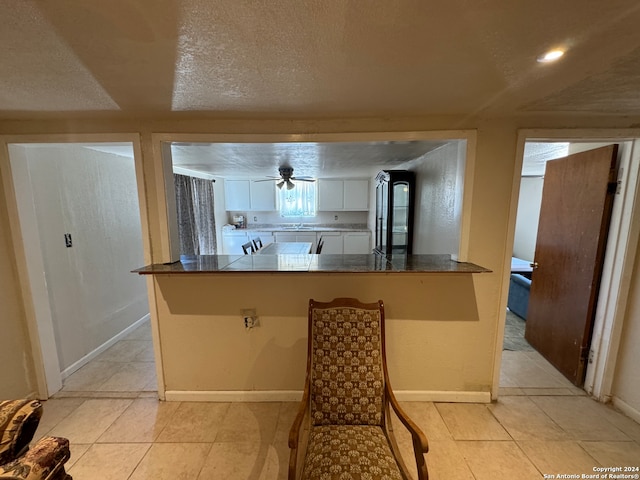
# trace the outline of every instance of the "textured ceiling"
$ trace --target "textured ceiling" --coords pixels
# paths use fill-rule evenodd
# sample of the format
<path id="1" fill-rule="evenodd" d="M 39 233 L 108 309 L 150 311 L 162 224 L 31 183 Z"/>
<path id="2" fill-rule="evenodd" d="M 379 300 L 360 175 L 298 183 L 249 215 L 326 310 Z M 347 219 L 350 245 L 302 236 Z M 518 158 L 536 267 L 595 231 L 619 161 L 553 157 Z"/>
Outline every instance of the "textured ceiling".
<path id="1" fill-rule="evenodd" d="M 428 141 L 385 141 L 379 142 L 286 143 L 175 143 L 171 145 L 172 165 L 178 168 L 177 173 L 190 174 L 202 174 L 226 178 L 249 178 L 278 176 L 278 168 L 282 166 L 294 167 L 294 176 L 329 177 L 370 177 L 382 169 L 410 168 L 408 163 L 419 159 L 424 155 L 443 146 L 446 142 Z M 527 142 L 525 146 L 522 171 L 522 176 L 544 176 L 546 161 L 568 156 L 570 144 L 565 142 Z M 20 144 L 25 149 L 59 149 L 80 147 L 119 156 L 134 158 L 133 146 L 129 143 L 55 144 Z M 601 144 L 593 144 L 594 149 Z"/>
<path id="2" fill-rule="evenodd" d="M 407 141 L 403 142 L 345 142 L 323 143 L 308 142 L 302 143 L 240 143 L 184 144 L 174 144 L 171 149 L 173 165 L 184 169 L 226 177 L 277 176 L 279 166 L 294 167 L 294 176 L 328 177 L 347 176 L 372 176 L 378 170 L 396 168 L 429 152 L 445 144 L 445 142 L 427 141 Z"/>
<path id="3" fill-rule="evenodd" d="M 640 3 L 636 0 L 584 0 L 517 2 L 498 0 L 408 0 L 320 2 L 316 0 L 2 0 L 0 22 L 0 119 L 84 116 L 166 116 L 182 112 L 222 116 L 315 117 L 420 115 L 443 114 L 496 116 L 534 113 L 637 114 L 640 110 Z M 546 66 L 535 61 L 539 54 L 556 45 L 570 48 L 563 60 Z"/>

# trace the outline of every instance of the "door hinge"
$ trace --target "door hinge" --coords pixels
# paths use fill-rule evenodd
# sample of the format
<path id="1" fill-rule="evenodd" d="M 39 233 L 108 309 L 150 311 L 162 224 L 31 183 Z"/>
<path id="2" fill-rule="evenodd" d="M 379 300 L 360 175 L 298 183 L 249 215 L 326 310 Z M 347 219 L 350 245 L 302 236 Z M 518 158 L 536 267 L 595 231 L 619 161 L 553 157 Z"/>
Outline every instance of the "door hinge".
<path id="1" fill-rule="evenodd" d="M 619 194 L 621 189 L 621 181 L 619 180 L 615 182 L 609 182 L 607 186 L 607 193 L 610 194 Z"/>
<path id="2" fill-rule="evenodd" d="M 622 184 L 624 172 L 624 169 L 625 168 L 621 167 L 618 169 L 618 173 L 617 177 L 615 194 L 620 194 L 622 189 Z"/>

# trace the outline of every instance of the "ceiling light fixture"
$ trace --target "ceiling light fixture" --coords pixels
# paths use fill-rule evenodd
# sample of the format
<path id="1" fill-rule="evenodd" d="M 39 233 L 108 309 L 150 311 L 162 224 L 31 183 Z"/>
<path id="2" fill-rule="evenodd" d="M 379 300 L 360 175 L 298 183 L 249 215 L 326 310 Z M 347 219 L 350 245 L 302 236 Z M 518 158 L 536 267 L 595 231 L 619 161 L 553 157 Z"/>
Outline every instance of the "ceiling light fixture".
<path id="1" fill-rule="evenodd" d="M 548 63 L 556 61 L 564 55 L 565 51 L 561 49 L 553 49 L 539 56 L 536 60 L 540 63 Z"/>
<path id="2" fill-rule="evenodd" d="M 287 180 L 283 180 L 277 183 L 276 186 L 281 190 L 286 183 L 287 190 L 290 190 L 294 188 L 295 186 L 295 184 L 288 179 Z"/>

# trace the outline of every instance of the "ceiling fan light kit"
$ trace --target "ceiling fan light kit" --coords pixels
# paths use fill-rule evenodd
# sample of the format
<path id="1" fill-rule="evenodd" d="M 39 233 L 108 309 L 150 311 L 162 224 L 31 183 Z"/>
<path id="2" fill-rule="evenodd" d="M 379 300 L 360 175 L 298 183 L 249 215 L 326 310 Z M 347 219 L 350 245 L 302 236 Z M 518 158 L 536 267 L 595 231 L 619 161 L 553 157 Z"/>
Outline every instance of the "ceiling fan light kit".
<path id="1" fill-rule="evenodd" d="M 286 181 L 284 180 L 281 181 L 277 183 L 277 187 L 280 189 L 286 184 L 288 190 L 294 189 L 295 185 L 294 183 L 287 179 Z"/>
<path id="2" fill-rule="evenodd" d="M 278 170 L 281 177 L 273 177 L 269 179 L 261 180 L 253 180 L 257 182 L 273 180 L 279 180 L 276 186 L 281 190 L 285 184 L 288 190 L 295 188 L 295 184 L 290 180 L 296 180 L 310 182 L 315 182 L 315 179 L 308 177 L 293 177 L 293 168 L 289 167 L 280 167 Z"/>

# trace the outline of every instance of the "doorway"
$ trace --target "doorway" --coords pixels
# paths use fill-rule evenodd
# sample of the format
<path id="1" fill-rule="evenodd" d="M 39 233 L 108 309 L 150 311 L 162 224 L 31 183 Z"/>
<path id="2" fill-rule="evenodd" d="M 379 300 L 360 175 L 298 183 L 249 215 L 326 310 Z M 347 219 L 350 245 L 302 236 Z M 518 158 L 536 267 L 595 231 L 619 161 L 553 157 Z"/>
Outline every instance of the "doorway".
<path id="1" fill-rule="evenodd" d="M 564 156 L 568 153 L 581 152 L 613 143 L 620 144 L 619 162 L 621 173 L 611 221 L 611 229 L 606 249 L 602 279 L 591 343 L 587 373 L 584 388 L 587 392 L 602 400 L 606 400 L 612 381 L 611 374 L 605 371 L 615 360 L 619 338 L 610 334 L 620 328 L 624 309 L 624 293 L 629 286 L 625 282 L 625 267 L 623 259 L 635 255 L 636 242 L 629 242 L 629 236 L 634 234 L 634 220 L 631 213 L 637 201 L 638 177 L 637 168 L 630 159 L 638 157 L 637 141 L 622 138 L 604 142 L 587 142 L 583 139 L 550 138 L 545 141 L 528 139 L 525 132 L 521 132 L 521 138 L 524 154 L 522 173 L 520 179 L 519 198 L 515 230 L 513 256 L 532 263 L 542 189 L 542 175 L 531 175 L 531 170 L 527 171 L 527 153 L 531 153 L 531 145 L 538 147 L 548 145 L 551 154 L 543 161 Z M 503 371 L 510 371 L 509 358 L 518 355 L 505 351 L 503 355 Z M 529 232 L 523 242 L 522 225 L 526 226 L 535 233 Z M 507 323 L 505 330 L 505 341 L 508 335 L 513 334 L 513 328 Z M 565 153 L 561 148 L 563 144 L 567 145 Z M 540 184 L 537 188 L 531 188 L 534 183 Z"/>
<path id="2" fill-rule="evenodd" d="M 31 305 L 27 306 L 33 324 L 43 372 L 38 385 L 38 393 L 41 398 L 49 397 L 61 389 L 65 380 L 137 327 L 149 320 L 149 309 L 145 282 L 128 273 L 136 266 L 144 264 L 143 244 L 137 179 L 133 142 L 74 142 L 26 143 L 7 141 L 9 157 L 4 167 L 12 180 L 15 205 L 17 227 L 22 233 L 25 262 L 19 273 L 30 287 Z"/>

